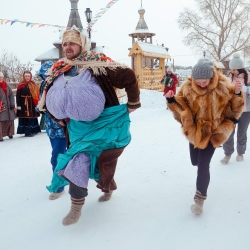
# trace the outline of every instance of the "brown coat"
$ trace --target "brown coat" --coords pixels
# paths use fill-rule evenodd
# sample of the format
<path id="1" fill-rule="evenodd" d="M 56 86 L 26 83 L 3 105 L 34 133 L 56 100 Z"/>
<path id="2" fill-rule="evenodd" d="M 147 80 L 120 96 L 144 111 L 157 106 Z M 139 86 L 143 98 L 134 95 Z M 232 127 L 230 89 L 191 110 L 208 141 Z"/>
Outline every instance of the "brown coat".
<path id="1" fill-rule="evenodd" d="M 91 69 L 90 70 L 90 71 L 97 81 L 102 89 L 104 93 L 106 100 L 105 107 L 109 107 L 117 105 L 119 105 L 119 101 L 115 92 L 114 87 L 119 89 L 123 89 L 124 88 L 127 93 L 128 101 L 127 106 L 132 109 L 136 109 L 140 107 L 141 107 L 140 100 L 140 92 L 136 76 L 133 70 L 129 68 L 121 68 L 117 67 L 116 69 L 110 69 L 107 67 L 105 68 L 107 73 L 105 76 L 105 74 L 95 75 Z"/>
<path id="2" fill-rule="evenodd" d="M 233 117 L 237 119 L 240 117 L 244 104 L 244 97 L 242 92 L 239 96 L 234 94 L 234 87 L 225 76 L 219 74 L 218 75 L 214 69 L 214 75 L 206 90 L 199 87 L 192 78 L 188 78 L 181 86 L 180 90 L 175 97 L 176 102 L 168 103 L 169 108 L 173 113 L 175 119 L 182 124 L 182 130 L 187 139 L 196 147 L 202 149 L 206 148 L 209 142 L 210 141 L 215 148 L 224 143 L 229 137 L 236 125 L 229 119 Z"/>

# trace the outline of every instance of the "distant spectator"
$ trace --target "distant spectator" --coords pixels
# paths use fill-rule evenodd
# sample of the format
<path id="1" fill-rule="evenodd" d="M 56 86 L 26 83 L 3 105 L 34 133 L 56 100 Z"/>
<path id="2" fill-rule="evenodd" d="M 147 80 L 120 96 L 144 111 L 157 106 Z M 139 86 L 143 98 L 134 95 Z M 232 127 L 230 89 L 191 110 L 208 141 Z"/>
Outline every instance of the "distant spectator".
<path id="1" fill-rule="evenodd" d="M 14 98 L 12 90 L 8 84 L 4 81 L 4 76 L 2 72 L 0 72 L 0 142 L 4 141 L 3 140 L 3 137 L 7 136 L 11 139 L 13 138 L 14 132 L 14 124 L 15 114 L 14 110 L 15 106 L 14 102 Z"/>
<path id="2" fill-rule="evenodd" d="M 178 82 L 177 76 L 174 73 L 173 75 L 173 71 L 171 67 L 169 67 L 168 66 L 167 71 L 164 77 L 162 78 L 161 83 L 162 83 L 166 86 L 164 88 L 164 92 L 163 96 L 164 95 L 170 90 L 172 90 L 176 95 L 176 89 Z M 167 108 L 168 110 L 168 107 Z"/>
<path id="3" fill-rule="evenodd" d="M 19 119 L 18 123 L 17 134 L 25 134 L 26 137 L 31 137 L 35 135 L 40 132 L 41 132 L 40 127 L 38 123 L 38 119 L 37 119 L 40 115 L 40 114 L 36 109 L 36 107 L 40 98 L 39 86 L 32 80 L 32 75 L 30 71 L 24 71 L 23 76 L 23 81 L 18 84 L 17 89 L 16 97 L 17 107 L 17 116 Z"/>
<path id="4" fill-rule="evenodd" d="M 240 57 L 240 55 L 237 51 L 233 56 L 233 57 L 229 64 L 230 72 L 229 79 L 232 84 L 240 83 L 242 87 L 242 90 L 245 94 L 245 103 L 242 115 L 239 119 L 237 127 L 237 148 L 236 146 L 237 154 L 236 159 L 238 162 L 244 160 L 244 155 L 246 151 L 247 141 L 247 131 L 249 126 L 250 120 L 250 78 L 248 73 L 245 69 L 243 60 Z M 234 151 L 234 140 L 235 128 L 231 135 L 228 139 L 223 145 L 224 152 L 225 156 L 221 161 L 222 164 L 227 165 Z"/>

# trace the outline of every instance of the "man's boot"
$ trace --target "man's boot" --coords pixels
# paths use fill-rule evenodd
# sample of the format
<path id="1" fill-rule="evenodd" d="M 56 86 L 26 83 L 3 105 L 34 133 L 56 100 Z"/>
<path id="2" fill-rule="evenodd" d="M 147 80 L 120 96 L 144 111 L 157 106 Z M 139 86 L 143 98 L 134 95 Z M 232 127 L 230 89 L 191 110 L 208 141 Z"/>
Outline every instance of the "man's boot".
<path id="1" fill-rule="evenodd" d="M 207 196 L 203 196 L 200 192 L 200 191 L 197 190 L 195 195 L 194 197 L 195 205 L 194 203 L 191 207 L 191 211 L 195 214 L 198 215 L 202 213 L 203 211 L 203 204 L 205 199 L 206 201 Z"/>
<path id="2" fill-rule="evenodd" d="M 98 201 L 100 202 L 104 202 L 110 200 L 113 192 L 113 190 L 111 190 L 107 193 L 104 193 L 103 195 L 99 197 Z"/>
<path id="3" fill-rule="evenodd" d="M 84 206 L 85 198 L 77 199 L 71 197 L 71 208 L 67 216 L 63 219 L 62 223 L 65 227 L 66 226 L 76 223 L 79 219 L 81 215 L 81 211 L 83 204 Z"/>

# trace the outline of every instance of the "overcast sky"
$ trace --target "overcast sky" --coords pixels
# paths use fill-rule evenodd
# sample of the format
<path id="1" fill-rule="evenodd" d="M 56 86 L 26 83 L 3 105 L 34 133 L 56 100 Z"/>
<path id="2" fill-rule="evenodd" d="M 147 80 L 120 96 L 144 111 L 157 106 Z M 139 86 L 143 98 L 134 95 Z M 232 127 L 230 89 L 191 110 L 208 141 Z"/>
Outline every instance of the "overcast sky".
<path id="1" fill-rule="evenodd" d="M 183 34 L 178 27 L 177 20 L 181 11 L 186 7 L 194 8 L 194 0 L 176 0 L 172 1 L 162 0 L 143 0 L 142 4 L 146 11 L 145 16 L 145 20 L 150 31 L 157 34 L 153 39 L 154 44 L 163 44 L 169 48 L 169 52 L 172 57 L 176 65 L 183 65 L 185 66 L 194 65 L 199 57 L 192 55 L 192 51 L 182 43 Z M 114 59 L 126 64 L 130 65 L 130 61 L 128 48 L 131 47 L 132 39 L 127 35 L 135 30 L 139 17 L 138 10 L 141 5 L 141 0 L 119 0 L 99 19 L 93 27 L 92 38 L 97 44 L 97 46 L 105 46 L 105 53 Z M 38 28 L 38 25 L 31 28 L 20 23 L 16 23 L 11 26 L 7 24 L 0 25 L 1 43 L 1 50 L 5 49 L 16 54 L 23 63 L 30 61 L 39 67 L 39 63 L 34 61 L 36 57 L 54 47 L 53 42 L 59 39 L 59 33 L 57 28 L 47 27 Z M 10 1 L 0 0 L 0 19 L 16 19 L 36 23 L 41 23 L 54 24 L 66 26 L 68 21 L 71 6 L 69 0 L 12 0 Z M 88 6 L 93 12 L 93 16 L 102 8 L 108 4 L 109 0 L 79 0 L 78 5 L 79 13 L 84 27 L 88 26 L 87 25 L 84 12 Z"/>

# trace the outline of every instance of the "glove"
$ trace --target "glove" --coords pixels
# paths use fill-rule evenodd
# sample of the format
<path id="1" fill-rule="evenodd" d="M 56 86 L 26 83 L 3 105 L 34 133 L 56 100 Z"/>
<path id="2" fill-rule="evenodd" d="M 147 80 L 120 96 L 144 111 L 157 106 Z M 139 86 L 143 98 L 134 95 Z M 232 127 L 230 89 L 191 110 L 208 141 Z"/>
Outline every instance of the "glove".
<path id="1" fill-rule="evenodd" d="M 169 104 L 170 103 L 176 102 L 174 95 L 173 97 L 167 98 L 166 98 Z"/>
<path id="2" fill-rule="evenodd" d="M 21 110 L 21 107 L 19 106 L 18 105 L 17 110 Z"/>
<path id="3" fill-rule="evenodd" d="M 235 124 L 236 124 L 240 121 L 235 118 L 233 117 L 229 119 Z"/>

